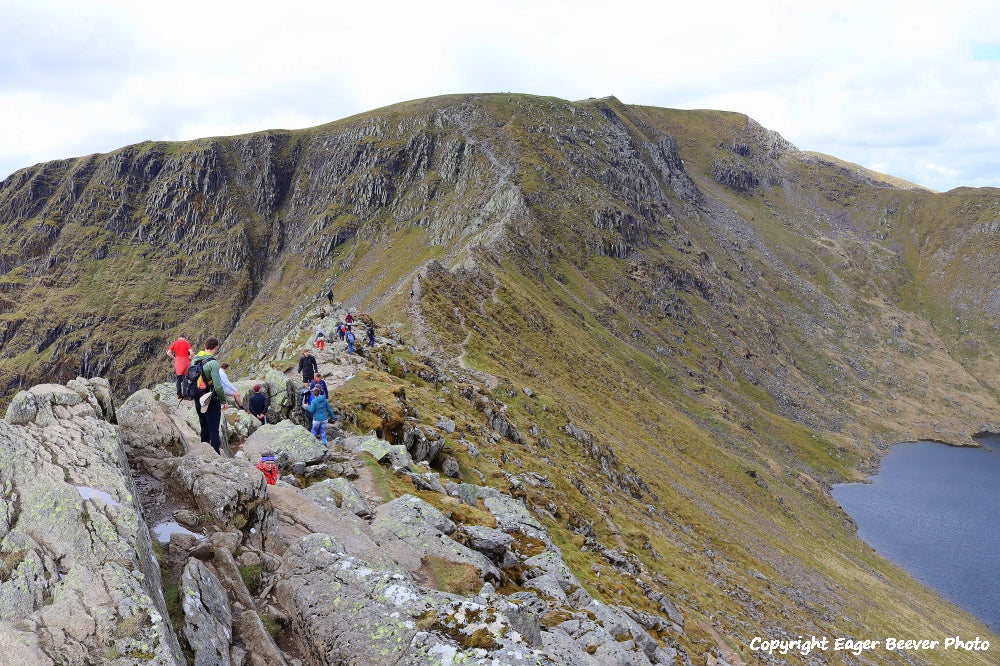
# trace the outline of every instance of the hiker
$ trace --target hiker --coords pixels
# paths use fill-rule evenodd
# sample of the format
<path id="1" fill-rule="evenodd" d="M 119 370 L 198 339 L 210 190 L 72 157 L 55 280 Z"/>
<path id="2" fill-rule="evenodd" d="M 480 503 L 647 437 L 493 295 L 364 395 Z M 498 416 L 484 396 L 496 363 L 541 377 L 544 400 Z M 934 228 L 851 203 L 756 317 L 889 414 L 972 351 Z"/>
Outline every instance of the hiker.
<path id="1" fill-rule="evenodd" d="M 200 427 L 200 441 L 209 443 L 216 452 L 221 454 L 220 426 L 222 405 L 226 401 L 226 396 L 220 374 L 220 365 L 213 355 L 217 352 L 220 343 L 216 337 L 208 337 L 205 341 L 203 350 L 197 353 L 192 362 L 192 366 L 200 366 L 200 373 L 196 380 L 202 395 L 196 401 L 196 411 L 198 415 Z"/>
<path id="2" fill-rule="evenodd" d="M 317 371 L 309 387 L 310 391 L 318 386 L 320 387 L 322 392 L 325 397 L 329 398 L 328 386 Z"/>
<path id="3" fill-rule="evenodd" d="M 260 384 L 253 385 L 253 391 L 248 401 L 248 412 L 263 423 L 267 422 L 266 417 L 269 406 L 269 398 L 267 394 L 263 392 Z"/>
<path id="4" fill-rule="evenodd" d="M 322 395 L 322 390 L 318 386 L 312 389 L 312 399 L 306 409 L 312 416 L 312 427 L 311 431 L 314 437 L 320 438 L 324 446 L 328 445 L 326 433 L 327 425 L 332 416 L 332 410 L 326 397 Z"/>
<path id="5" fill-rule="evenodd" d="M 318 366 L 315 357 L 312 356 L 309 349 L 305 349 L 302 356 L 299 361 L 298 370 L 301 374 L 303 383 L 308 384 L 313 376 L 318 370 Z"/>
<path id="6" fill-rule="evenodd" d="M 348 353 L 353 355 L 354 351 L 355 337 L 354 333 L 350 329 L 348 326 L 345 336 L 347 342 L 348 348 Z"/>
<path id="7" fill-rule="evenodd" d="M 315 344 L 317 348 L 321 351 L 325 351 L 325 340 L 326 334 L 322 327 L 318 326 L 314 338 Z"/>
<path id="8" fill-rule="evenodd" d="M 267 484 L 270 485 L 276 485 L 278 474 L 278 470 L 275 461 L 275 454 L 271 451 L 266 451 L 261 454 L 261 459 L 256 468 L 263 473 Z"/>
<path id="9" fill-rule="evenodd" d="M 344 339 L 344 333 L 346 329 L 343 321 L 338 321 L 336 328 L 338 337 L 342 342 Z"/>
<path id="10" fill-rule="evenodd" d="M 354 319 L 350 312 L 348 311 L 346 315 L 344 320 L 347 325 L 349 326 L 354 323 Z"/>
<path id="11" fill-rule="evenodd" d="M 375 330 L 373 325 L 369 324 L 366 330 L 367 335 L 369 344 L 370 347 L 374 347 L 375 343 Z"/>
<path id="12" fill-rule="evenodd" d="M 409 295 L 411 299 L 413 298 L 415 294 L 413 289 L 411 289 L 409 293 Z"/>
<path id="13" fill-rule="evenodd" d="M 166 355 L 175 361 L 176 387 L 178 399 L 185 399 L 187 391 L 184 382 L 186 372 L 190 364 L 192 356 L 192 350 L 190 342 L 181 335 L 167 350 Z"/>
<path id="14" fill-rule="evenodd" d="M 334 295 L 332 291 L 332 287 L 331 289 L 329 289 L 326 295 L 327 298 L 331 307 L 333 306 L 334 302 Z"/>
<path id="15" fill-rule="evenodd" d="M 239 392 L 229 379 L 227 373 L 229 366 L 229 362 L 222 362 L 220 365 L 220 372 L 219 372 L 225 394 L 232 397 L 236 406 L 240 409 L 244 408 L 241 400 L 241 396 Z"/>
<path id="16" fill-rule="evenodd" d="M 320 319 L 324 319 L 327 315 L 326 311 L 325 309 L 321 309 L 319 314 L 318 317 Z"/>

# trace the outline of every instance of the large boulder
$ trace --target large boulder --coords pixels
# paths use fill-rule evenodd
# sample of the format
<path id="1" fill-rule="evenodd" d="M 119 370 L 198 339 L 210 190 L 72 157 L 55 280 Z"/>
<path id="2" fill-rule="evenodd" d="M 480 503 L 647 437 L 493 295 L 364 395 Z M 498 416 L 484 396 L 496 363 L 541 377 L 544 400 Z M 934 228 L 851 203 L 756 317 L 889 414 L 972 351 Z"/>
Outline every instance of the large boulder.
<path id="1" fill-rule="evenodd" d="M 344 449 L 357 454 L 363 452 L 370 454 L 376 461 L 380 462 L 388 457 L 393 446 L 387 441 L 372 435 L 366 436 L 356 436 L 346 437 L 342 445 Z"/>
<path id="2" fill-rule="evenodd" d="M 117 408 L 117 418 L 126 452 L 131 456 L 147 458 L 158 458 L 178 456 L 185 454 L 184 442 L 181 435 L 167 411 L 167 405 L 159 400 L 153 390 L 143 389 L 131 395 Z"/>
<path id="3" fill-rule="evenodd" d="M 167 618 L 160 575 L 117 427 L 104 420 L 114 412 L 104 381 L 74 380 L 72 388 L 55 385 L 41 385 L 21 393 L 0 424 L 0 552 L 3 556 L 3 579 L 0 589 L 0 652 L 5 663 L 72 664 L 93 663 L 94 655 L 100 655 L 102 663 L 122 665 L 135 663 L 138 655 L 149 664 L 183 664 L 178 641 Z"/>
<path id="4" fill-rule="evenodd" d="M 425 461 L 434 464 L 445 445 L 445 441 L 435 429 L 427 426 L 417 426 L 409 429 L 403 434 L 403 444 L 414 461 L 418 462 Z"/>
<path id="5" fill-rule="evenodd" d="M 266 482 L 262 473 L 244 460 L 217 457 L 213 452 L 202 456 L 192 454 L 167 461 L 170 471 L 168 479 L 175 489 L 189 496 L 197 506 L 200 513 L 207 515 L 218 525 L 228 531 L 239 530 L 246 534 L 266 534 L 271 510 L 267 500 Z"/>
<path id="6" fill-rule="evenodd" d="M 249 461 L 256 462 L 265 451 L 271 451 L 276 455 L 281 466 L 286 467 L 299 463 L 312 464 L 322 461 L 326 456 L 327 448 L 307 430 L 289 420 L 285 420 L 275 424 L 265 424 L 255 431 L 244 443 L 243 450 Z"/>

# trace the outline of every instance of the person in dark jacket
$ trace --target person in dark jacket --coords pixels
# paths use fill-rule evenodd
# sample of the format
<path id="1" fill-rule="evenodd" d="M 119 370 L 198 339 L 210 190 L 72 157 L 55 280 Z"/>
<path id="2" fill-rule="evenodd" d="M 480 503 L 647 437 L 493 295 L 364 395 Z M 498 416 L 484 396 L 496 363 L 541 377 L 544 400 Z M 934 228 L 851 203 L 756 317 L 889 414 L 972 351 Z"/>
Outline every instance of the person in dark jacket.
<path id="1" fill-rule="evenodd" d="M 374 347 L 375 341 L 375 330 L 373 325 L 368 325 L 366 331 L 368 339 L 369 345 L 370 347 Z"/>
<path id="2" fill-rule="evenodd" d="M 305 349 L 298 365 L 298 370 L 301 374 L 303 383 L 308 384 L 311 380 L 313 376 L 318 370 L 318 366 L 315 357 L 312 356 L 309 349 Z"/>
<path id="3" fill-rule="evenodd" d="M 226 401 L 226 396 L 220 373 L 220 365 L 214 355 L 219 347 L 219 340 L 214 337 L 208 337 L 204 344 L 204 350 L 195 355 L 195 360 L 203 359 L 201 379 L 207 386 L 208 392 L 195 403 L 200 426 L 200 441 L 209 443 L 216 453 L 221 453 L 221 444 L 220 429 L 222 406 Z"/>
<path id="4" fill-rule="evenodd" d="M 248 409 L 249 413 L 259 419 L 262 423 L 266 423 L 266 415 L 269 408 L 269 398 L 267 394 L 262 391 L 262 386 L 259 384 L 253 386 L 253 391 L 248 401 Z"/>
<path id="5" fill-rule="evenodd" d="M 334 302 L 334 295 L 332 291 L 332 289 L 329 289 L 326 295 L 331 307 L 333 306 Z"/>

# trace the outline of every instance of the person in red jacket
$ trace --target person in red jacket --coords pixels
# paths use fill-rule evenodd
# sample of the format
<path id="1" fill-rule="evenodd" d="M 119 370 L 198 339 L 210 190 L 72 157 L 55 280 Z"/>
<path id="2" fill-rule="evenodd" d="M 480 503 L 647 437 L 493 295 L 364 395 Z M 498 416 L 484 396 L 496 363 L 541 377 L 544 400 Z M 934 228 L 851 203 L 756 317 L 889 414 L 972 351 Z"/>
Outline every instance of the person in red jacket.
<path id="1" fill-rule="evenodd" d="M 275 457 L 273 453 L 268 451 L 261 454 L 261 460 L 256 466 L 258 470 L 262 472 L 268 485 L 276 485 L 278 474 L 278 469 L 275 462 Z"/>
<path id="2" fill-rule="evenodd" d="M 192 348 L 190 342 L 183 337 L 179 337 L 170 347 L 165 354 L 175 362 L 176 385 L 177 397 L 180 399 L 186 399 L 186 386 L 184 386 L 184 381 L 186 372 L 191 363 L 192 355 Z"/>

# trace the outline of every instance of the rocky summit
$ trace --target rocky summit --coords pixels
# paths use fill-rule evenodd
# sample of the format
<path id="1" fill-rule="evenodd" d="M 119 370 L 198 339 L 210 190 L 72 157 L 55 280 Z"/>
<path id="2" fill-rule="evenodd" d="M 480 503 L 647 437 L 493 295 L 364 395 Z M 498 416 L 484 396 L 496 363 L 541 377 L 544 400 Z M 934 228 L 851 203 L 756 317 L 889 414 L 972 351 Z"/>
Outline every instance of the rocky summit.
<path id="1" fill-rule="evenodd" d="M 610 98 L 577 101 L 499 93 L 410 101 L 318 127 L 176 143 L 151 142 L 20 170 L 0 186 L 0 466 L 0 661 L 21 664 L 534 664 L 953 663 L 954 654 L 930 650 L 760 651 L 761 642 L 810 637 L 876 639 L 1000 638 L 871 550 L 829 493 L 831 483 L 864 479 L 892 443 L 921 438 L 972 446 L 975 434 L 997 432 L 999 358 L 995 329 L 1000 190 L 962 188 L 941 194 L 796 147 L 742 114 L 635 107 Z M 166 348 L 181 334 L 199 346 L 214 334 L 244 404 L 256 384 L 269 398 L 266 424 L 231 403 L 223 412 L 221 456 L 200 440 L 192 400 L 178 400 Z M 310 433 L 297 360 L 312 348 L 335 414 L 324 445 Z M 274 453 L 280 479 L 270 486 L 256 466 L 265 453 Z M 333 329 L 350 312 L 355 320 L 353 353 Z M 963 663 L 995 663 L 995 650 L 962 653 Z M 318 327 L 327 332 L 324 350 L 313 346 Z"/>

